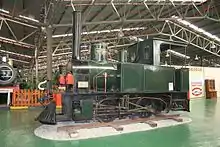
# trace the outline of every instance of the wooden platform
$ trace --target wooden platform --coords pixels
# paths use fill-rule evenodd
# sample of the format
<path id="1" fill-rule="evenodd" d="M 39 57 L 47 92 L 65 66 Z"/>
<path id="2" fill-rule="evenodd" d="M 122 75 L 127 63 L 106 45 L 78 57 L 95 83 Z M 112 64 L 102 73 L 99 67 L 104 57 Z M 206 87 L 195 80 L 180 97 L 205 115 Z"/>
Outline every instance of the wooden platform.
<path id="1" fill-rule="evenodd" d="M 117 131 L 123 131 L 124 127 L 123 129 L 122 125 L 125 125 L 139 123 L 145 123 L 152 127 L 157 127 L 157 123 L 153 121 L 155 121 L 171 119 L 178 122 L 182 122 L 183 120 L 181 118 L 177 118 L 181 115 L 177 114 L 175 115 L 161 115 L 156 117 L 144 118 L 129 119 L 119 120 L 108 123 L 98 123 L 100 122 L 86 124 L 74 125 L 58 127 L 57 130 L 57 132 L 65 131 L 66 132 L 70 135 L 78 133 L 77 130 L 84 129 L 88 129 L 104 127 L 111 127 L 115 129 Z"/>

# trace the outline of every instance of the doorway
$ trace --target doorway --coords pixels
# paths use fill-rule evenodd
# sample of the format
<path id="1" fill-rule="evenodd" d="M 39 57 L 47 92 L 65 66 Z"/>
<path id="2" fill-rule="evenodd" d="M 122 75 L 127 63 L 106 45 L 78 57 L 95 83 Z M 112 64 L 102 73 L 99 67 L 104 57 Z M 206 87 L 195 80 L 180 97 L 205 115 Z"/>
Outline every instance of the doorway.
<path id="1" fill-rule="evenodd" d="M 0 108 L 7 107 L 9 106 L 7 106 L 8 98 L 8 93 L 0 93 Z"/>

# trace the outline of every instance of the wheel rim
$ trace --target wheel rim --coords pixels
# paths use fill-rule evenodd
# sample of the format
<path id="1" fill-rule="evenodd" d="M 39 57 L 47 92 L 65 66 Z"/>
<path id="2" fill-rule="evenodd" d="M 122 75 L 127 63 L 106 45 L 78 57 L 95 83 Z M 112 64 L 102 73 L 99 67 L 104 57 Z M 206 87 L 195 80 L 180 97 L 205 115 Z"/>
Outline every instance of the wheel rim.
<path id="1" fill-rule="evenodd" d="M 1 66 L 0 69 L 0 82 L 8 82 L 13 78 L 14 74 L 13 69 L 12 69 L 8 66 Z"/>

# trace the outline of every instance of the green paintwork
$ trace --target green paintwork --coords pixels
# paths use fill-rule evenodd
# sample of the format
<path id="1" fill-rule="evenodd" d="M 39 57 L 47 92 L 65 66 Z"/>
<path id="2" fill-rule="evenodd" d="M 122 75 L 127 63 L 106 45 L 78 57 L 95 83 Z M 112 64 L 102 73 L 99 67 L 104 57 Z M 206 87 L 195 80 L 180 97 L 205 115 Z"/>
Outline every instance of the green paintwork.
<path id="1" fill-rule="evenodd" d="M 90 80 L 91 86 L 96 85 L 98 89 L 98 91 L 103 91 L 104 85 L 105 84 L 104 81 L 105 80 L 104 77 L 104 73 L 106 72 L 108 76 L 107 79 L 107 91 L 111 91 L 110 90 L 114 84 L 115 82 L 116 84 L 116 70 L 110 69 L 105 69 L 98 68 L 94 69 L 90 69 Z M 94 66 L 105 67 L 109 67 L 113 68 L 114 67 L 118 67 L 114 64 L 116 63 L 102 63 L 102 64 L 94 62 L 89 62 L 89 66 Z M 96 78 L 94 77 L 99 76 Z M 97 86 L 96 84 L 97 81 Z"/>
<path id="2" fill-rule="evenodd" d="M 189 73 L 186 69 L 182 69 L 175 73 L 175 68 L 171 67 L 157 66 L 143 64 L 133 63 L 104 63 L 92 62 L 88 62 L 90 66 L 97 67 L 89 70 L 89 82 L 92 89 L 96 89 L 99 91 L 104 91 L 105 81 L 104 73 L 107 73 L 106 85 L 107 91 L 111 91 L 113 87 L 117 89 L 122 92 L 157 92 L 155 93 L 162 92 L 168 92 L 170 91 L 169 87 L 169 83 L 173 83 L 173 86 L 177 86 L 184 92 L 188 92 L 189 86 L 188 88 L 189 78 Z M 103 67 L 108 67 L 113 69 L 100 69 Z M 177 82 L 177 85 L 174 83 Z"/>
<path id="3" fill-rule="evenodd" d="M 174 84 L 175 73 L 175 69 L 170 67 L 154 66 L 148 65 L 144 65 L 144 91 L 159 92 L 169 92 L 169 83 L 173 83 Z"/>
<path id="4" fill-rule="evenodd" d="M 122 92 L 169 92 L 169 84 L 170 82 L 174 84 L 175 73 L 175 69 L 170 67 L 154 66 L 150 65 L 136 64 L 129 63 L 125 63 L 120 65 L 121 79 L 121 83 L 120 88 Z"/>
<path id="5" fill-rule="evenodd" d="M 138 92 L 143 91 L 143 65 L 139 64 L 125 63 L 124 64 L 120 64 L 119 68 L 121 69 L 118 71 L 121 75 L 120 84 L 120 88 L 121 92 Z"/>
<path id="6" fill-rule="evenodd" d="M 89 100 L 82 100 L 81 102 L 82 110 L 82 114 L 86 119 L 91 120 L 93 117 L 93 100 L 91 99 Z"/>
<path id="7" fill-rule="evenodd" d="M 189 69 L 187 68 L 182 68 L 180 69 L 176 69 L 175 78 L 175 88 L 177 91 L 188 92 L 189 88 Z"/>
<path id="8" fill-rule="evenodd" d="M 75 110 L 74 116 L 74 119 L 77 120 L 92 120 L 93 114 L 93 100 L 91 99 L 87 99 L 89 100 L 80 100 L 80 102 L 81 112 L 78 108 L 76 112 Z"/>
<path id="9" fill-rule="evenodd" d="M 153 65 L 154 63 L 153 59 L 154 55 L 154 48 L 153 41 L 155 40 L 151 39 L 146 39 L 146 40 L 139 42 L 138 42 L 133 45 L 129 46 L 127 50 L 128 52 L 128 57 L 127 61 L 130 62 L 134 62 L 138 63 L 145 64 Z"/>
<path id="10" fill-rule="evenodd" d="M 108 137 L 92 139 L 77 141 L 54 141 L 42 139 L 35 136 L 33 132 L 40 124 L 33 119 L 43 110 L 29 110 L 8 111 L 0 110 L 0 146 L 3 147 L 220 147 L 220 126 L 219 128 L 220 121 L 220 98 L 217 102 L 213 100 L 207 100 L 203 99 L 197 99 L 191 100 L 191 112 L 186 114 L 193 120 L 190 124 L 179 126 L 165 128 L 143 132 L 134 133 Z"/>

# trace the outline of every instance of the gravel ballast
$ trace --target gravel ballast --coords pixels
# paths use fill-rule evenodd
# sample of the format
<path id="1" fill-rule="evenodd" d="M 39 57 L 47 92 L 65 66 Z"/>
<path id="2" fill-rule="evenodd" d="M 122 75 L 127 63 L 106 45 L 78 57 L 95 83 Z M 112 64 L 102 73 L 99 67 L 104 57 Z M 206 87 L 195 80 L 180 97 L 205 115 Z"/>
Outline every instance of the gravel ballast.
<path id="1" fill-rule="evenodd" d="M 186 124 L 191 122 L 192 120 L 188 117 L 179 117 L 183 119 L 183 121 L 182 122 L 178 122 L 171 119 L 166 120 L 152 121 L 156 123 L 157 123 L 157 127 L 152 127 L 148 124 L 144 123 L 138 123 L 123 125 L 119 125 L 124 128 L 123 129 L 122 131 L 117 131 L 115 128 L 111 127 L 103 127 L 87 129 L 81 129 L 69 132 L 63 131 L 59 131 L 58 133 L 57 128 L 59 127 L 71 125 L 74 125 L 74 122 L 60 122 L 56 125 L 42 125 L 39 127 L 35 129 L 34 134 L 39 137 L 44 139 L 61 141 L 70 140 L 78 140 L 95 138 L 104 137 L 110 136 L 123 134 L 136 132 L 147 131 L 155 129 L 157 129 L 165 127 L 169 127 Z"/>

